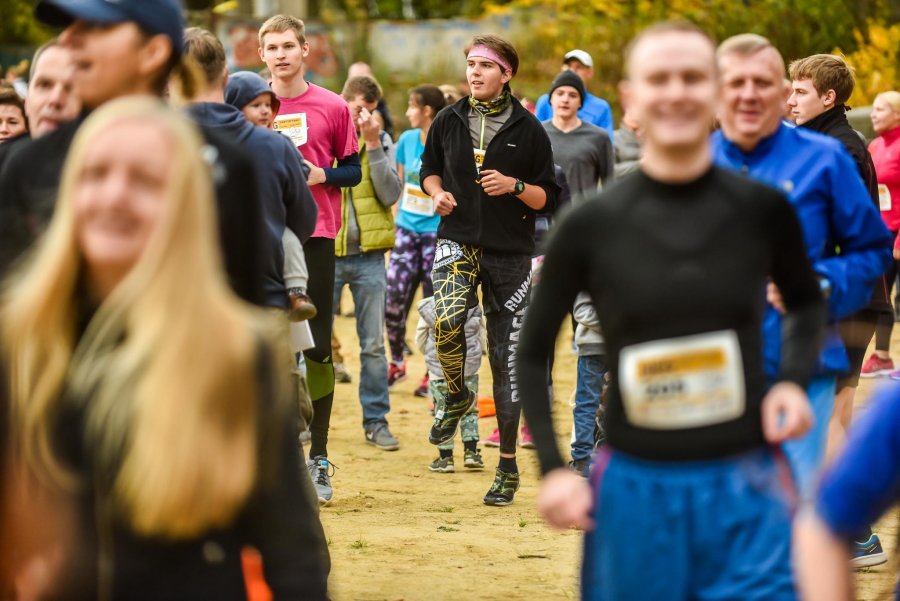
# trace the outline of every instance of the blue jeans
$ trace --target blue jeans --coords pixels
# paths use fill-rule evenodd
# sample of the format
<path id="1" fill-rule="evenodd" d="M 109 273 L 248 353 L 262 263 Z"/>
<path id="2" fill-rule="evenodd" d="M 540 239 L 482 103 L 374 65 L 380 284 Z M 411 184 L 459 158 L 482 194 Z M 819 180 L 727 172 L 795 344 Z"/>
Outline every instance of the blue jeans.
<path id="1" fill-rule="evenodd" d="M 361 371 L 359 381 L 359 399 L 362 407 L 364 427 L 386 422 L 386 416 L 390 409 L 388 386 L 388 365 L 385 352 L 384 329 L 386 278 L 384 255 L 383 250 L 335 258 L 334 306 L 337 306 L 343 286 L 349 285 L 355 309 L 356 327 L 361 350 L 360 357 Z"/>
<path id="2" fill-rule="evenodd" d="M 829 422 L 833 411 L 836 380 L 836 376 L 819 376 L 812 379 L 806 389 L 814 416 L 814 423 L 812 429 L 800 439 L 787 441 L 782 445 L 792 470 L 799 495 L 805 499 L 812 498 L 825 455 Z"/>
<path id="3" fill-rule="evenodd" d="M 599 407 L 604 375 L 606 371 L 605 361 L 602 355 L 578 356 L 575 404 L 573 411 L 575 439 L 571 446 L 571 455 L 573 460 L 581 460 L 590 458 L 594 447 L 594 430 L 596 414 Z"/>
<path id="4" fill-rule="evenodd" d="M 764 448 L 721 459 L 689 462 L 644 460 L 615 451 L 607 445 L 598 452 L 590 479 L 595 496 L 592 514 L 596 527 L 585 535 L 581 584 L 583 601 L 638 601 L 662 599 L 669 601 L 796 601 L 790 557 L 791 510 L 790 493 L 781 475 L 788 470 L 782 454 Z"/>

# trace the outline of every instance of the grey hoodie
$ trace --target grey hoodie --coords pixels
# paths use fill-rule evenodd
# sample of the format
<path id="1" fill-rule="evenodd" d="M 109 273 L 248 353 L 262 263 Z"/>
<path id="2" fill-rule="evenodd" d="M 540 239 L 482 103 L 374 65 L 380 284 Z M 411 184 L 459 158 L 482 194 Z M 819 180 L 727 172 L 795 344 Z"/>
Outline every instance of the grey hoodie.
<path id="1" fill-rule="evenodd" d="M 444 379 L 444 375 L 437 357 L 434 334 L 435 316 L 434 301 L 433 297 L 426 297 L 419 301 L 417 308 L 420 316 L 416 331 L 416 340 L 418 348 L 423 354 L 431 379 Z M 467 377 L 478 374 L 481 365 L 482 355 L 482 340 L 483 336 L 482 311 L 480 306 L 476 305 L 469 310 L 465 326 L 466 346 L 466 358 L 464 376 Z"/>
<path id="2" fill-rule="evenodd" d="M 573 310 L 573 315 L 577 324 L 575 332 L 575 341 L 579 356 L 605 355 L 605 344 L 600 327 L 598 315 L 590 297 L 587 292 L 580 292 L 576 298 Z"/>

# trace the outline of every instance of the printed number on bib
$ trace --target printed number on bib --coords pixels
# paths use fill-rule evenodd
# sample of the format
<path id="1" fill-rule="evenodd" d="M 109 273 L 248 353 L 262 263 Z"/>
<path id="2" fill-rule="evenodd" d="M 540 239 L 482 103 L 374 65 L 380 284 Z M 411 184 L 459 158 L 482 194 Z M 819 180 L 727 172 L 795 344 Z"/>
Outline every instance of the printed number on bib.
<path id="1" fill-rule="evenodd" d="M 430 196 L 423 192 L 420 186 L 406 182 L 404 188 L 401 206 L 403 210 L 413 214 L 430 217 L 434 215 L 434 204 Z"/>
<path id="2" fill-rule="evenodd" d="M 478 148 L 472 150 L 473 151 L 476 169 L 479 178 L 480 178 L 481 170 L 485 159 L 486 151 Z M 480 183 L 480 180 L 476 183 Z"/>
<path id="3" fill-rule="evenodd" d="M 670 430 L 709 426 L 733 420 L 744 414 L 746 399 L 742 360 L 736 332 L 730 330 L 642 343 L 623 348 L 620 358 L 620 390 L 624 409 L 629 423 L 639 427 L 664 430 Z"/>
<path id="4" fill-rule="evenodd" d="M 273 123 L 273 130 L 277 131 L 287 136 L 293 143 L 298 148 L 306 144 L 308 137 L 308 126 L 306 113 L 297 113 L 293 114 L 280 115 L 276 117 Z"/>
<path id="5" fill-rule="evenodd" d="M 886 184 L 878 184 L 880 211 L 887 211 L 891 210 L 892 206 L 892 201 L 890 191 Z"/>

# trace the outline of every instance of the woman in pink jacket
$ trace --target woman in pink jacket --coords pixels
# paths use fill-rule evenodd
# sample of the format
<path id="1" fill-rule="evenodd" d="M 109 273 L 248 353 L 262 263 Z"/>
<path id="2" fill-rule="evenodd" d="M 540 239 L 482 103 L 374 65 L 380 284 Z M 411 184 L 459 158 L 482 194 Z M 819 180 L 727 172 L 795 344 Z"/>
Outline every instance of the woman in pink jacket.
<path id="1" fill-rule="evenodd" d="M 881 214 L 886 225 L 894 236 L 896 241 L 900 241 L 897 235 L 900 228 L 900 92 L 888 91 L 878 95 L 874 101 L 871 116 L 874 130 L 879 136 L 871 142 L 868 148 L 873 160 L 877 176 Z M 900 379 L 900 370 L 894 372 L 894 365 L 889 353 L 891 336 L 894 320 L 893 314 L 881 314 L 876 328 L 875 341 L 875 354 L 869 358 L 862 371 L 868 377 L 889 374 L 892 379 Z M 900 249 L 895 241 L 894 256 L 895 260 L 894 264 L 886 275 L 888 286 L 893 287 L 898 272 L 897 261 L 900 257 Z"/>

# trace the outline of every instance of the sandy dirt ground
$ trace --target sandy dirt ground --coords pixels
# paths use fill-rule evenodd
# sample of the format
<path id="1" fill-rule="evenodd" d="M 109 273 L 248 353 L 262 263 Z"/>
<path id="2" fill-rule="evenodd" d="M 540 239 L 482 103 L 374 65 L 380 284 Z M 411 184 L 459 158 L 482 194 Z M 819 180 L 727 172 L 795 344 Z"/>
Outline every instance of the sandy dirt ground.
<path id="1" fill-rule="evenodd" d="M 333 502 L 321 511 L 333 563 L 331 586 L 336 601 L 393 601 L 493 599 L 513 600 L 552 599 L 577 599 L 582 535 L 577 531 L 558 532 L 543 524 L 536 511 L 538 470 L 534 452 L 521 448 L 518 460 L 523 483 L 512 506 L 501 508 L 483 506 L 481 498 L 490 486 L 498 457 L 497 449 L 483 448 L 486 470 L 473 472 L 462 468 L 462 445 L 457 439 L 456 474 L 431 473 L 426 467 L 438 454 L 426 439 L 431 420 L 427 400 L 412 395 L 426 369 L 419 352 L 408 358 L 408 379 L 391 388 L 390 428 L 402 443 L 397 452 L 383 452 L 365 443 L 358 399 L 359 350 L 353 317 L 339 316 L 335 325 L 354 382 L 337 386 L 329 443 L 329 457 L 336 465 Z M 555 395 L 554 412 L 561 448 L 566 450 L 571 427 L 571 410 L 567 404 L 575 386 L 576 357 L 569 348 L 570 329 L 559 338 L 554 376 Z M 857 575 L 857 598 L 861 601 L 889 599 L 897 564 L 893 561 Z M 898 523 L 895 509 L 876 527 L 889 554 L 895 548 Z M 482 393 L 491 391 L 490 371 L 485 358 L 480 374 Z M 862 411 L 873 384 L 865 380 L 856 399 Z M 494 418 L 480 419 L 480 436 L 485 439 L 495 427 Z M 410 318 L 407 339 L 414 346 L 415 313 Z M 352 311 L 352 304 L 345 293 L 343 311 Z"/>

